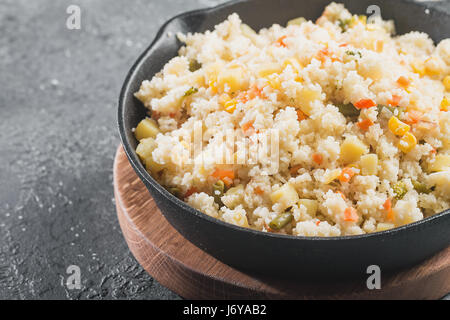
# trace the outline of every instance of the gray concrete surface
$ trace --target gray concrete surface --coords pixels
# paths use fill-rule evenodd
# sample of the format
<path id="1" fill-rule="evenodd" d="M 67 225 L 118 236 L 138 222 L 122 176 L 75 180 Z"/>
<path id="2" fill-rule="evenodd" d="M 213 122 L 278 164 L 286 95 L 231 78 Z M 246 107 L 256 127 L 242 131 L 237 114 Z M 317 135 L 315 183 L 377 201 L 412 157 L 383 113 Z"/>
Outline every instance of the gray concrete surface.
<path id="1" fill-rule="evenodd" d="M 116 127 L 116 104 L 121 85 L 127 71 L 141 51 L 150 43 L 160 25 L 175 14 L 188 10 L 215 5 L 223 0 L 173 0 L 169 1 L 123 0 L 0 0 L 0 280 L 0 299 L 175 299 L 179 297 L 153 280 L 136 262 L 128 250 L 117 222 L 113 200 L 112 173 L 113 156 L 119 142 Z M 71 4 L 78 4 L 82 10 L 82 30 L 71 31 L 66 28 L 66 7 Z M 67 277 L 66 270 L 69 265 L 78 265 L 81 269 L 82 290 L 69 290 L 64 284 Z"/>

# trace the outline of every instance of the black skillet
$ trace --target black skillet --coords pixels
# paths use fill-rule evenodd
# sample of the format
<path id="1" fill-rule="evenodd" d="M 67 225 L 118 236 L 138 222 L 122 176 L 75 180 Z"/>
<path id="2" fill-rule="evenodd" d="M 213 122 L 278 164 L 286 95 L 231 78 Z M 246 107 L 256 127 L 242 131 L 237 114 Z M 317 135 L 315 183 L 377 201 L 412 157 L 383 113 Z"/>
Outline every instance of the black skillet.
<path id="1" fill-rule="evenodd" d="M 204 32 L 226 19 L 229 14 L 237 12 L 245 23 L 258 30 L 276 23 L 283 25 L 290 19 L 300 16 L 313 20 L 317 19 L 330 1 L 320 0 L 250 0 L 246 1 L 233 1 L 217 7 L 185 13 L 173 18 L 162 26 L 153 42 L 138 59 L 127 75 L 120 95 L 118 115 L 118 122 L 121 139 L 130 163 L 153 197 L 161 211 L 174 228 L 194 244 L 225 263 L 243 270 L 266 275 L 308 278 L 311 279 L 337 277 L 364 277 L 368 265 L 379 265 L 382 271 L 396 270 L 416 264 L 450 245 L 450 209 L 418 222 L 387 231 L 365 235 L 323 238 L 317 237 L 300 237 L 272 234 L 234 226 L 210 217 L 194 209 L 168 192 L 146 172 L 135 152 L 137 142 L 131 130 L 145 117 L 145 108 L 133 95 L 139 88 L 141 82 L 146 79 L 151 79 L 172 57 L 176 56 L 181 43 L 173 36 L 166 36 L 170 33 Z M 439 11 L 431 8 L 427 9 L 426 4 L 407 1 L 377 0 L 364 0 L 352 1 L 341 1 L 352 13 L 367 14 L 366 9 L 371 5 L 379 5 L 383 19 L 395 19 L 397 33 L 401 34 L 414 30 L 427 32 L 436 43 L 450 36 L 450 11 Z"/>

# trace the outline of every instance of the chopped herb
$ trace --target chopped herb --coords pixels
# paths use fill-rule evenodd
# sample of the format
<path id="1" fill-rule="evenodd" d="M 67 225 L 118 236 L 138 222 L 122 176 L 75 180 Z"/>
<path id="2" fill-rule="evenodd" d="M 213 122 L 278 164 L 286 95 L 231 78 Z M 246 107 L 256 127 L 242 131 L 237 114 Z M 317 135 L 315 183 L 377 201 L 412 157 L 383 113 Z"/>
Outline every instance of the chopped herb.
<path id="1" fill-rule="evenodd" d="M 362 58 L 362 55 L 360 51 L 356 51 L 348 50 L 345 52 L 347 55 L 354 56 L 359 55 L 360 58 Z"/>
<path id="2" fill-rule="evenodd" d="M 355 117 L 359 116 L 360 112 L 361 111 L 356 108 L 355 108 L 353 104 L 349 103 L 347 104 L 338 104 L 336 105 L 341 113 L 345 116 L 348 117 Z"/>
<path id="3" fill-rule="evenodd" d="M 338 26 L 341 28 L 342 32 L 346 32 L 348 29 L 350 25 L 351 21 L 351 19 L 344 19 L 346 20 L 339 19 L 338 22 Z"/>
<path id="4" fill-rule="evenodd" d="M 198 70 L 202 67 L 201 63 L 199 63 L 196 59 L 189 61 L 189 71 L 193 72 Z"/>
<path id="5" fill-rule="evenodd" d="M 414 188 L 417 192 L 422 193 L 429 194 L 432 190 L 427 187 L 424 183 L 419 182 L 415 180 L 412 180 L 412 185 L 413 183 Z"/>
<path id="6" fill-rule="evenodd" d="M 286 212 L 279 215 L 275 218 L 269 223 L 269 227 L 274 230 L 279 230 L 287 225 L 293 218 L 293 217 L 292 213 L 288 212 Z"/>
<path id="7" fill-rule="evenodd" d="M 181 196 L 181 190 L 177 187 L 170 187 L 172 188 L 168 188 L 168 191 L 172 194 L 178 198 L 182 197 Z"/>
<path id="8" fill-rule="evenodd" d="M 191 87 L 190 89 L 185 92 L 184 97 L 187 97 L 198 92 L 198 88 Z"/>

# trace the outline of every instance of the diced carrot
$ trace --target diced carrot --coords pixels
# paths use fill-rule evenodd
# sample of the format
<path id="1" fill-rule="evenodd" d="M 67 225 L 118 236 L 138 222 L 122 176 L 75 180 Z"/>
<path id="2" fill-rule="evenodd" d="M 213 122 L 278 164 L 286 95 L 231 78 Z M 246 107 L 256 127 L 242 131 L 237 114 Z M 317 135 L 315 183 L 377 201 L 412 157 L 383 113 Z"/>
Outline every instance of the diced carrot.
<path id="1" fill-rule="evenodd" d="M 298 121 L 301 121 L 307 119 L 306 113 L 305 115 L 300 109 L 297 109 L 297 115 Z"/>
<path id="2" fill-rule="evenodd" d="M 421 120 L 422 116 L 422 113 L 416 110 L 412 110 L 407 113 L 408 115 L 409 121 L 407 121 L 411 124 L 415 124 L 417 123 Z"/>
<path id="3" fill-rule="evenodd" d="M 322 155 L 318 153 L 314 153 L 312 156 L 313 160 L 316 164 L 321 165 L 323 161 L 323 157 Z"/>
<path id="4" fill-rule="evenodd" d="M 151 116 L 154 120 L 158 120 L 161 116 L 160 112 L 156 111 L 152 111 Z"/>
<path id="5" fill-rule="evenodd" d="M 401 86 L 405 88 L 409 86 L 411 82 L 409 79 L 404 76 L 402 76 L 398 78 L 397 83 Z"/>
<path id="6" fill-rule="evenodd" d="M 287 47 L 287 44 L 283 41 L 288 37 L 285 35 L 283 36 L 278 39 L 277 39 L 276 43 L 278 46 Z"/>
<path id="7" fill-rule="evenodd" d="M 316 226 L 319 226 L 321 222 L 319 219 L 317 222 L 316 220 Z"/>
<path id="8" fill-rule="evenodd" d="M 297 165 L 293 167 L 290 169 L 290 174 L 292 175 L 296 175 L 298 171 L 302 166 L 301 165 Z"/>
<path id="9" fill-rule="evenodd" d="M 189 188 L 191 189 L 188 189 L 184 196 L 184 198 L 187 198 L 193 194 L 198 192 L 197 188 L 193 187 Z"/>
<path id="10" fill-rule="evenodd" d="M 235 174 L 233 170 L 216 169 L 212 176 L 221 180 L 225 182 L 225 180 L 223 179 L 227 178 L 231 180 L 231 181 L 234 180 L 235 176 Z"/>
<path id="11" fill-rule="evenodd" d="M 356 209 L 353 208 L 353 207 L 349 207 L 345 209 L 344 214 L 344 221 L 347 221 L 354 222 L 358 221 L 358 217 Z"/>
<path id="12" fill-rule="evenodd" d="M 340 47 L 344 47 L 348 46 L 348 43 L 343 43 L 338 46 Z"/>
<path id="13" fill-rule="evenodd" d="M 228 177 L 224 177 L 222 180 L 226 186 L 226 187 L 230 187 L 233 183 L 233 179 L 231 179 L 231 178 L 227 176 Z"/>
<path id="14" fill-rule="evenodd" d="M 339 177 L 339 181 L 343 183 L 345 182 L 349 182 L 351 179 L 355 174 L 355 173 L 351 168 L 347 167 L 343 168 Z"/>
<path id="15" fill-rule="evenodd" d="M 395 220 L 394 213 L 393 209 L 391 209 L 387 212 L 386 219 L 390 221 L 394 221 Z"/>
<path id="16" fill-rule="evenodd" d="M 374 123 L 369 119 L 366 119 L 359 121 L 357 124 L 360 129 L 364 131 L 367 131 L 371 125 L 372 126 Z"/>
<path id="17" fill-rule="evenodd" d="M 258 186 L 254 188 L 254 192 L 259 195 L 263 194 L 265 192 Z"/>
<path id="18" fill-rule="evenodd" d="M 241 128 L 245 136 L 246 135 L 250 135 L 255 132 L 253 125 L 254 121 L 250 121 L 248 122 L 243 124 Z"/>
<path id="19" fill-rule="evenodd" d="M 383 207 L 383 208 L 387 211 L 391 210 L 392 204 L 391 205 L 391 201 L 389 198 L 384 202 Z"/>
<path id="20" fill-rule="evenodd" d="M 176 113 L 174 112 L 173 112 L 169 114 L 170 119 L 171 118 L 175 118 L 176 117 Z"/>
<path id="21" fill-rule="evenodd" d="M 392 106 L 398 106 L 400 101 L 401 101 L 402 97 L 398 95 L 393 94 L 391 99 L 388 100 L 387 103 Z"/>
<path id="22" fill-rule="evenodd" d="M 373 100 L 369 99 L 362 99 L 355 103 L 354 106 L 358 109 L 365 109 L 369 108 L 374 107 L 377 105 Z"/>

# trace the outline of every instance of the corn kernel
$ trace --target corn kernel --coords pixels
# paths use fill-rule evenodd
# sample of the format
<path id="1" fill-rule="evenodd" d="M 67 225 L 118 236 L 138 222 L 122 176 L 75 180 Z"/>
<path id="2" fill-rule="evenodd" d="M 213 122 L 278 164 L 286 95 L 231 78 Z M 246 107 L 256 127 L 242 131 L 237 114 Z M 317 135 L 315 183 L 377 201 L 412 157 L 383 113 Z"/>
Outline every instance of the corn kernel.
<path id="1" fill-rule="evenodd" d="M 450 102 L 445 96 L 441 102 L 440 109 L 442 111 L 448 111 L 448 107 L 450 106 Z"/>
<path id="2" fill-rule="evenodd" d="M 414 60 L 411 64 L 411 66 L 414 72 L 420 75 L 420 76 L 424 76 L 426 73 L 425 66 L 423 62 L 419 60 Z"/>
<path id="3" fill-rule="evenodd" d="M 450 91 L 450 75 L 448 75 L 443 79 L 443 83 L 445 87 L 446 91 Z"/>
<path id="4" fill-rule="evenodd" d="M 392 116 L 389 121 L 388 124 L 389 130 L 394 134 L 399 136 L 403 136 L 405 134 L 410 130 L 410 126 L 404 123 L 394 116 Z"/>
<path id="5" fill-rule="evenodd" d="M 431 57 L 425 61 L 425 69 L 427 74 L 432 76 L 440 74 L 443 70 L 442 70 L 438 60 L 436 57 Z"/>
<path id="6" fill-rule="evenodd" d="M 234 113 L 234 112 L 236 108 L 237 101 L 234 99 L 230 99 L 232 100 L 227 101 L 224 106 L 225 107 L 225 111 L 229 113 Z"/>
<path id="7" fill-rule="evenodd" d="M 213 93 L 217 93 L 218 91 L 217 81 L 215 80 L 210 80 L 209 83 L 209 87 Z"/>
<path id="8" fill-rule="evenodd" d="M 417 144 L 417 140 L 415 136 L 412 134 L 408 132 L 406 132 L 400 140 L 398 146 L 399 149 L 406 153 L 410 152 L 416 145 Z"/>
<path id="9" fill-rule="evenodd" d="M 226 103 L 231 100 L 231 98 L 228 94 L 224 93 L 225 94 L 220 95 L 218 100 L 221 105 L 225 106 Z"/>

